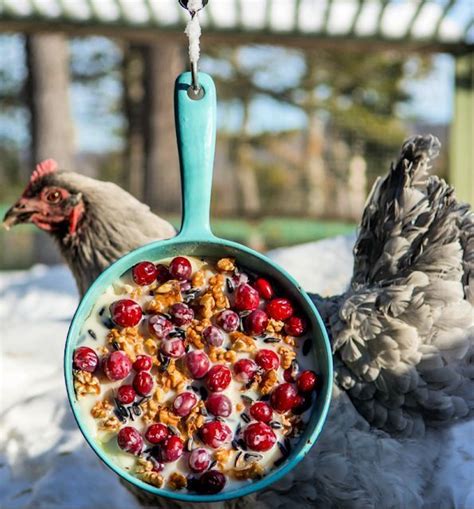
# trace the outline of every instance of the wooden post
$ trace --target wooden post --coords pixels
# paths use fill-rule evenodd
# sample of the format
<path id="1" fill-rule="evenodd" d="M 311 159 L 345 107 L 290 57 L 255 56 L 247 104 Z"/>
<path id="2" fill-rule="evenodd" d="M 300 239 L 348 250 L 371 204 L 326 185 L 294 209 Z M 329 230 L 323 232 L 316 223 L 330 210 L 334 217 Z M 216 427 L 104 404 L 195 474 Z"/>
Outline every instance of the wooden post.
<path id="1" fill-rule="evenodd" d="M 457 199 L 474 205 L 474 122 L 474 91 L 473 87 L 474 65 L 474 58 L 472 54 L 456 56 L 455 110 L 450 139 L 450 183 L 455 188 Z"/>
<path id="2" fill-rule="evenodd" d="M 146 114 L 148 118 L 146 133 L 146 154 L 144 188 L 144 200 L 154 211 L 166 213 L 179 213 L 181 200 L 179 171 L 174 119 L 174 83 L 177 77 L 185 68 L 183 56 L 184 52 L 182 46 L 174 40 L 156 42 L 149 46 L 146 62 Z"/>
<path id="3" fill-rule="evenodd" d="M 28 35 L 26 46 L 29 75 L 28 86 L 29 90 L 28 97 L 30 103 L 32 143 L 32 156 L 33 164 L 48 158 L 56 159 L 61 168 L 72 169 L 74 154 L 74 128 L 71 114 L 69 96 L 69 61 L 68 42 L 65 36 L 59 33 L 51 34 L 39 34 Z"/>
<path id="4" fill-rule="evenodd" d="M 147 114 L 145 106 L 145 74 L 146 58 L 148 49 L 145 45 L 129 43 L 124 49 L 124 54 L 122 72 L 124 88 L 123 98 L 125 115 L 127 120 L 127 143 L 125 153 L 125 181 L 128 185 L 128 190 L 140 200 L 144 200 L 145 150 L 145 133 L 147 122 Z"/>
<path id="5" fill-rule="evenodd" d="M 38 33 L 26 37 L 26 50 L 28 71 L 27 94 L 31 117 L 30 131 L 31 135 L 31 171 L 36 163 L 48 158 L 54 158 L 62 169 L 73 169 L 74 151 L 74 127 L 70 108 L 69 93 L 69 55 L 67 38 L 62 34 Z M 58 263 L 60 259 L 57 249 L 51 238 L 43 232 L 36 232 L 34 238 L 35 261 L 45 263 Z"/>

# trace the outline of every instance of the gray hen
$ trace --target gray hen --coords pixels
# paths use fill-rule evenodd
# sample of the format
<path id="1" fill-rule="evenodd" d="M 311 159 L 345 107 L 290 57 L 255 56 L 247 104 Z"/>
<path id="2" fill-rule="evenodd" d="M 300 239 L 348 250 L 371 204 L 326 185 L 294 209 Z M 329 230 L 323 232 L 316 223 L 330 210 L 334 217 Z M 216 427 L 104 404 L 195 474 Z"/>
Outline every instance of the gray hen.
<path id="1" fill-rule="evenodd" d="M 175 230 L 170 224 L 151 212 L 149 207 L 141 203 L 128 193 L 115 184 L 96 180 L 74 172 L 58 170 L 55 161 L 47 160 L 37 166 L 21 198 L 6 214 L 3 224 L 8 228 L 16 224 L 31 222 L 52 235 L 75 278 L 81 296 L 103 270 L 120 257 L 134 249 L 156 240 L 169 238 L 175 235 Z"/>
<path id="2" fill-rule="evenodd" d="M 453 190 L 440 178 L 428 175 L 431 159 L 437 155 L 440 142 L 433 136 L 419 136 L 409 140 L 403 145 L 400 157 L 387 176 L 377 181 L 368 199 L 354 251 L 354 272 L 350 288 L 346 294 L 326 300 L 314 298 L 327 324 L 332 339 L 336 366 L 336 383 L 349 394 L 354 405 L 371 425 L 397 435 L 419 436 L 424 434 L 426 426 L 437 426 L 468 415 L 474 404 L 474 366 L 471 361 L 474 326 L 474 215 L 468 206 L 457 203 Z"/>

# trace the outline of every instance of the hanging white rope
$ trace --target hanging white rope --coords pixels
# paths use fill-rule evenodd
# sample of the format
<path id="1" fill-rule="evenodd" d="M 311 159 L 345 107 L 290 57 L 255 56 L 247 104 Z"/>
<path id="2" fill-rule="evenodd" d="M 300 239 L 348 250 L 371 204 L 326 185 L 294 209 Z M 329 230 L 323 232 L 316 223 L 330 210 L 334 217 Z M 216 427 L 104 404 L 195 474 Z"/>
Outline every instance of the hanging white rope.
<path id="1" fill-rule="evenodd" d="M 199 11 L 203 8 L 203 4 L 202 0 L 189 0 L 187 4 L 187 9 L 191 14 L 191 18 L 186 27 L 185 32 L 189 40 L 189 56 L 191 64 L 196 66 L 200 56 L 200 43 L 201 29 L 199 21 Z"/>

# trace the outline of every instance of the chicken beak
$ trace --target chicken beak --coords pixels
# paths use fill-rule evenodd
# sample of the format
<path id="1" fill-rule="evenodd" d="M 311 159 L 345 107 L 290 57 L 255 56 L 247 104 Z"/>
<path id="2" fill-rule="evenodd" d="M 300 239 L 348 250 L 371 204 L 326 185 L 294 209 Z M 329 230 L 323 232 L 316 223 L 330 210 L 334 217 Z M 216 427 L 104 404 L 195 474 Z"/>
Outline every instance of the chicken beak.
<path id="1" fill-rule="evenodd" d="M 3 227 L 7 230 L 16 225 L 28 222 L 32 215 L 36 210 L 27 207 L 27 204 L 21 199 L 7 211 L 3 219 Z"/>

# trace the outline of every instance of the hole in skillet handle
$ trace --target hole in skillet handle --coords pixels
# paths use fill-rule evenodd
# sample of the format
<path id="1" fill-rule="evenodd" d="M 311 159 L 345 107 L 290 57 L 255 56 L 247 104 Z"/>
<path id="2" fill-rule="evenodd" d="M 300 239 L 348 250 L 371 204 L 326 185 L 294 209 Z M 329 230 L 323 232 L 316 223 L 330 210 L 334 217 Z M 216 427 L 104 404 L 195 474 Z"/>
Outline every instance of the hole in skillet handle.
<path id="1" fill-rule="evenodd" d="M 187 90 L 187 94 L 190 99 L 195 100 L 199 100 L 203 98 L 205 94 L 204 87 L 200 86 L 196 89 L 191 85 L 190 85 Z"/>

